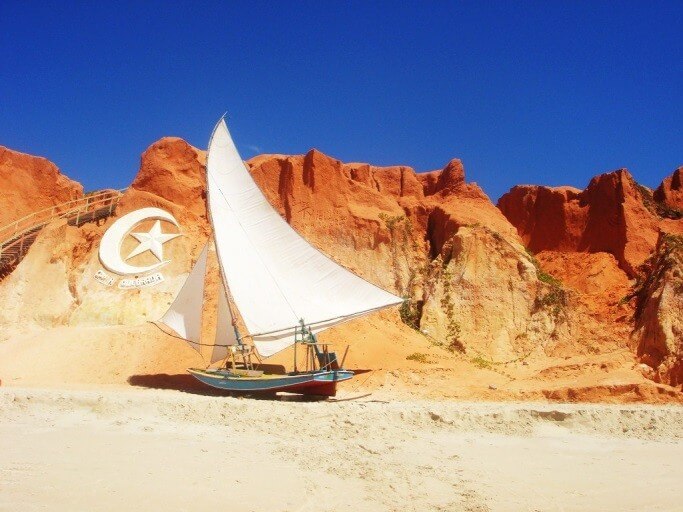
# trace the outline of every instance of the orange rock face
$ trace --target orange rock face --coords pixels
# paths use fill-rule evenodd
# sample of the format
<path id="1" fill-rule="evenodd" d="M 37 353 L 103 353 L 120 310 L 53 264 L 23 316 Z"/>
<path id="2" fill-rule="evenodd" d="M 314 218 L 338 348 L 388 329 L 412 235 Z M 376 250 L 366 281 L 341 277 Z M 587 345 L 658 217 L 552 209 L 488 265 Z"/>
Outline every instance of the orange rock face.
<path id="1" fill-rule="evenodd" d="M 683 166 L 675 170 L 672 175 L 664 179 L 658 188 L 654 191 L 654 199 L 659 202 L 665 204 L 669 207 L 678 210 L 679 212 L 683 211 Z"/>
<path id="2" fill-rule="evenodd" d="M 580 196 L 581 191 L 571 187 L 558 187 L 554 188 L 539 186 L 522 185 L 514 187 L 507 193 L 500 198 L 498 206 L 509 221 L 516 227 L 525 244 L 534 252 L 539 252 L 544 250 L 563 251 L 577 250 L 580 244 L 587 220 L 587 209 L 581 206 Z"/>
<path id="3" fill-rule="evenodd" d="M 204 153 L 178 138 L 165 138 L 150 146 L 142 155 L 139 173 L 118 204 L 115 215 L 102 223 L 88 223 L 78 228 L 63 221 L 52 224 L 43 230 L 25 258 L 7 278 L 0 282 L 0 303 L 7 305 L 0 312 L 0 324 L 12 329 L 72 325 L 135 325 L 148 320 L 156 320 L 163 314 L 181 285 L 208 237 L 208 224 L 206 218 Z M 118 288 L 104 286 L 93 278 L 102 267 L 98 255 L 99 243 L 106 229 L 120 217 L 134 210 L 151 206 L 159 207 L 171 213 L 179 222 L 181 236 L 164 245 L 164 258 L 170 261 L 164 268 L 165 282 L 148 289 L 138 289 L 122 294 Z M 147 265 L 158 261 L 147 252 L 135 257 L 134 264 Z M 130 253 L 137 241 L 127 236 L 123 244 L 123 252 Z M 151 228 L 152 222 L 139 225 L 142 230 Z M 171 228 L 164 226 L 164 233 Z"/>
<path id="4" fill-rule="evenodd" d="M 676 386 L 683 386 L 683 237 L 666 233 L 661 233 L 656 250 L 645 265 L 645 277 L 635 289 L 636 303 L 635 325 L 633 336 L 636 350 L 642 361 L 654 369 L 656 380 Z"/>
<path id="5" fill-rule="evenodd" d="M 646 206 L 648 190 L 638 185 L 625 168 L 594 177 L 584 191 L 568 187 L 555 188 L 539 186 L 523 186 L 515 187 L 501 198 L 498 205 L 505 216 L 518 230 L 526 246 L 535 253 L 546 250 L 569 252 L 606 252 L 614 255 L 622 269 L 631 276 L 636 276 L 638 266 L 642 264 L 654 249 L 657 239 L 661 219 Z"/>
<path id="6" fill-rule="evenodd" d="M 591 334 L 595 337 L 610 335 L 617 340 L 628 340 L 632 327 L 633 305 L 623 300 L 631 292 L 631 284 L 627 275 L 620 267 L 613 255 L 605 252 L 589 253 L 542 251 L 536 255 L 543 270 L 561 281 L 564 286 L 575 291 L 577 300 L 581 303 L 591 321 L 601 327 Z M 581 322 L 588 324 L 589 318 L 584 318 Z"/>
<path id="7" fill-rule="evenodd" d="M 363 163 L 344 163 L 313 149 L 304 155 L 259 155 L 248 162 L 251 173 L 271 203 L 289 223 L 316 247 L 364 278 L 411 300 L 399 311 L 390 311 L 323 333 L 323 341 L 349 340 L 361 332 L 363 348 L 354 347 L 351 358 L 358 368 L 411 368 L 412 375 L 420 357 L 408 360 L 407 355 L 428 354 L 440 368 L 463 368 L 472 360 L 495 363 L 503 372 L 511 371 L 536 391 L 546 380 L 557 379 L 551 394 L 562 396 L 578 374 L 585 389 L 608 389 L 612 369 L 633 380 L 627 386 L 642 386 L 646 379 L 636 369 L 639 355 L 661 382 L 678 383 L 679 324 L 658 309 L 660 303 L 673 312 L 677 296 L 657 302 L 659 286 L 646 293 L 649 314 L 633 319 L 636 303 L 622 300 L 632 294 L 632 277 L 652 271 L 639 269 L 655 249 L 659 229 L 675 234 L 683 221 L 658 215 L 659 196 L 639 186 L 625 169 L 598 176 L 585 189 L 518 186 L 504 196 L 497 209 L 478 185 L 466 182 L 462 162 L 453 159 L 441 170 L 420 174 L 405 166 L 379 167 Z M 120 331 L 136 340 L 157 330 L 149 325 L 139 331 L 132 327 L 161 316 L 184 281 L 210 231 L 206 214 L 205 153 L 177 138 L 164 138 L 151 145 L 142 155 L 140 171 L 117 207 L 116 216 L 99 225 L 69 226 L 64 222 L 46 227 L 19 266 L 0 283 L 0 303 L 10 305 L 0 311 L 0 340 L 13 336 L 12 329 L 51 329 L 60 326 L 68 333 L 95 326 L 128 326 Z M 150 206 L 165 208 L 178 219 L 182 236 L 165 245 L 165 282 L 153 287 L 122 292 L 93 279 L 100 266 L 96 249 L 103 233 L 116 218 L 136 209 Z M 213 295 L 217 285 L 215 261 L 211 265 L 214 277 L 208 281 L 207 295 Z M 672 326 L 665 337 L 648 335 L 668 321 Z M 487 370 L 498 385 L 510 381 L 502 374 Z M 676 270 L 670 270 L 671 287 L 665 289 L 678 290 Z M 665 190 L 676 190 L 675 174 Z M 664 346 L 668 352 L 662 357 L 652 355 Z M 163 333 L 153 335 L 162 347 Z M 536 253 L 536 258 L 526 252 L 524 244 Z M 4 209 L 9 198 L 2 196 L 0 202 Z M 39 185 L 36 194 L 51 187 Z M 28 183 L 44 183 L 34 177 Z"/>
<path id="8" fill-rule="evenodd" d="M 205 162 L 205 152 L 196 149 L 180 138 L 174 137 L 166 137 L 151 145 L 142 155 L 140 169 L 130 187 L 129 196 L 136 194 L 141 195 L 149 194 L 161 198 L 177 208 L 188 211 L 197 216 L 206 219 L 206 185 L 204 168 Z"/>
<path id="9" fill-rule="evenodd" d="M 396 256 L 391 240 L 397 225 L 410 232 L 409 258 L 434 258 L 441 252 L 444 245 L 460 227 L 477 224 L 485 225 L 507 237 L 519 241 L 516 232 L 476 184 L 465 184 L 462 163 L 454 159 L 443 170 L 417 175 L 411 167 L 378 167 L 361 163 L 343 163 L 313 149 L 306 156 L 261 155 L 248 162 L 253 176 L 271 202 L 291 225 L 316 245 L 356 271 L 360 271 L 382 285 L 393 288 L 400 293 L 408 291 L 394 277 L 391 262 Z"/>
<path id="10" fill-rule="evenodd" d="M 596 346 L 590 349 L 599 352 L 613 347 L 614 333 L 612 326 L 601 328 L 597 321 L 587 321 L 585 326 L 569 328 L 573 319 L 586 315 L 586 307 L 576 296 L 539 282 L 537 268 L 525 251 L 515 230 L 477 185 L 466 183 L 462 163 L 454 159 L 440 171 L 417 175 L 410 167 L 379 167 L 358 163 L 345 164 L 314 150 L 302 156 L 262 155 L 249 161 L 252 174 L 270 200 L 290 224 L 312 243 L 341 263 L 366 278 L 411 300 L 411 305 L 403 316 L 437 343 L 497 360 L 509 360 L 537 350 L 545 354 L 563 354 L 587 351 L 586 345 L 577 345 L 573 338 L 582 333 Z"/>
<path id="11" fill-rule="evenodd" d="M 637 353 L 643 362 L 652 368 L 649 375 L 672 386 L 683 383 L 683 348 L 683 332 L 677 319 L 681 317 L 680 252 L 683 217 L 678 209 L 682 199 L 681 168 L 665 179 L 654 193 L 636 183 L 628 172 L 623 169 L 595 177 L 584 191 L 563 187 L 517 186 L 499 200 L 499 208 L 516 227 L 525 244 L 533 251 L 538 252 L 538 258 L 545 270 L 580 292 L 580 298 L 592 317 L 611 327 L 618 338 L 632 338 Z M 634 290 L 629 278 L 639 278 Z"/>
<path id="12" fill-rule="evenodd" d="M 83 193 L 83 186 L 61 174 L 56 165 L 46 159 L 22 153 L 0 146 L 0 213 L 0 227 L 31 213 L 51 206 L 82 197 Z"/>

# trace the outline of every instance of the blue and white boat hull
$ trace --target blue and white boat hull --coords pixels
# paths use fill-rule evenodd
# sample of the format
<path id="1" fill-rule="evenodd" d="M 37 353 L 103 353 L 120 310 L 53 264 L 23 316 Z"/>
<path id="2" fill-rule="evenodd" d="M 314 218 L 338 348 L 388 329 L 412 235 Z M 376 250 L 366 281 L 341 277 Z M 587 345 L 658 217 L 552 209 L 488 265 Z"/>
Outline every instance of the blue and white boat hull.
<path id="1" fill-rule="evenodd" d="M 242 375 L 232 372 L 228 369 L 212 370 L 188 369 L 188 372 L 201 382 L 215 388 L 238 392 L 276 392 L 283 391 L 310 395 L 335 396 L 337 383 L 351 379 L 354 375 L 353 371 L 340 369 L 334 370 L 295 373 L 284 375 L 265 374 L 256 376 Z"/>

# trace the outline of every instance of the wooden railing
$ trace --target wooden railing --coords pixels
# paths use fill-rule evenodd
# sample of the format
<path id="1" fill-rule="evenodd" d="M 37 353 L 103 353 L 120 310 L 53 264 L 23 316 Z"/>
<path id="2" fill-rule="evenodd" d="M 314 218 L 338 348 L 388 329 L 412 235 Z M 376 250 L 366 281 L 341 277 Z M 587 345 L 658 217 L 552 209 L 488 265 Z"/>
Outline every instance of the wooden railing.
<path id="1" fill-rule="evenodd" d="M 42 228 L 52 221 L 59 219 L 66 219 L 69 224 L 79 226 L 86 222 L 90 222 L 106 218 L 113 214 L 118 203 L 126 189 L 120 190 L 104 190 L 89 194 L 83 197 L 34 212 L 0 228 L 0 277 L 7 273 L 8 268 L 13 268 L 24 256 Z"/>

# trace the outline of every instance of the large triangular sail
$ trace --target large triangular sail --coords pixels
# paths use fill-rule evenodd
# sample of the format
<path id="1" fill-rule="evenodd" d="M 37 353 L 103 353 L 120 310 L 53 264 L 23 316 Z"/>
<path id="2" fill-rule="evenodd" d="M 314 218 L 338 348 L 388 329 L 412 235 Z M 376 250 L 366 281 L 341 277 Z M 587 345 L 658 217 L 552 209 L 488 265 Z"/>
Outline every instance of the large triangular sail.
<path id="1" fill-rule="evenodd" d="M 339 265 L 312 246 L 303 238 L 274 210 L 252 178 L 236 148 L 225 123 L 222 119 L 215 128 L 209 144 L 207 160 L 207 179 L 209 211 L 215 239 L 219 264 L 233 299 L 260 354 L 267 357 L 291 345 L 295 339 L 295 330 L 302 319 L 315 333 L 345 321 L 382 308 L 401 303 L 402 299 L 362 279 Z"/>

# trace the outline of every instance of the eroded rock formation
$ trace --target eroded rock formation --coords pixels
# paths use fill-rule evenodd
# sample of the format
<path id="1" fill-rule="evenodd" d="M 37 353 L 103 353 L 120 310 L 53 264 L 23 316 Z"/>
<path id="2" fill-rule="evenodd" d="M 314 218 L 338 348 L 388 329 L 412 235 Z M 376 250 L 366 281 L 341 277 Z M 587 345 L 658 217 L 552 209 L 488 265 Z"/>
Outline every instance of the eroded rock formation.
<path id="1" fill-rule="evenodd" d="M 665 382 L 675 386 L 683 384 L 683 237 L 662 232 L 659 238 L 655 252 L 644 266 L 642 279 L 634 293 L 637 302 L 633 338 L 637 352 L 644 362 L 654 369 L 654 375 L 657 381 Z"/>
<path id="2" fill-rule="evenodd" d="M 659 381 L 679 384 L 680 327 L 671 327 L 663 337 L 658 335 L 679 302 L 658 299 L 661 280 L 641 290 L 639 302 L 625 300 L 632 291 L 632 278 L 651 272 L 640 267 L 654 251 L 660 231 L 676 233 L 682 221 L 657 214 L 662 195 L 639 186 L 625 169 L 595 177 L 586 189 L 516 186 L 495 206 L 475 183 L 467 183 L 462 162 L 453 159 L 441 170 L 418 174 L 406 166 L 380 167 L 362 163 L 344 163 L 313 149 L 304 155 L 261 155 L 247 162 L 253 176 L 277 211 L 316 247 L 359 275 L 408 299 L 400 311 L 377 316 L 365 353 L 376 357 L 424 345 L 443 354 L 460 354 L 487 364 L 519 364 L 523 360 L 608 356 L 621 349 L 625 354 L 615 368 L 638 363 L 627 351 L 628 344 L 646 363 L 655 366 Z M 151 145 L 142 155 L 140 171 L 119 204 L 115 217 L 105 222 L 74 227 L 62 222 L 46 227 L 19 266 L 0 283 L 0 302 L 9 306 L 0 311 L 3 338 L 11 337 L 16 330 L 48 329 L 58 326 L 131 326 L 158 319 L 170 303 L 210 234 L 205 211 L 205 153 L 176 138 L 165 138 Z M 157 286 L 124 292 L 100 283 L 93 277 L 100 267 L 97 251 L 102 234 L 118 217 L 148 205 L 164 208 L 178 218 L 183 236 L 166 245 L 165 281 Z M 670 199 L 676 187 L 675 174 L 665 187 Z M 678 276 L 672 267 L 664 273 L 669 284 Z M 153 263 L 151 254 L 140 254 L 139 264 Z M 211 281 L 208 297 L 217 284 Z M 346 336 L 353 327 L 342 327 Z"/>
<path id="3" fill-rule="evenodd" d="M 665 178 L 658 188 L 654 191 L 654 200 L 667 206 L 672 217 L 683 218 L 683 166 L 676 169 L 671 176 Z"/>
<path id="4" fill-rule="evenodd" d="M 662 382 L 679 385 L 683 334 L 675 319 L 680 317 L 680 299 L 672 292 L 676 278 L 680 271 L 671 241 L 679 239 L 683 229 L 683 219 L 677 207 L 680 196 L 680 169 L 664 180 L 661 186 L 654 192 L 638 184 L 625 169 L 594 177 L 584 191 L 566 187 L 516 186 L 499 200 L 499 208 L 517 229 L 525 244 L 535 252 L 544 269 L 578 291 L 592 318 L 602 323 L 611 325 L 615 334 L 622 339 L 632 336 L 638 354 L 644 363 L 654 368 L 644 373 L 655 375 Z"/>
<path id="5" fill-rule="evenodd" d="M 537 270 L 514 229 L 476 184 L 466 184 L 462 162 L 453 159 L 440 171 L 417 175 L 410 167 L 377 167 L 366 164 L 345 164 L 314 150 L 302 156 L 262 155 L 249 162 L 253 175 L 270 200 L 293 227 L 315 245 L 341 263 L 370 280 L 409 299 L 402 311 L 405 320 L 443 346 L 499 360 L 512 359 L 536 350 L 550 350 L 569 333 L 568 315 L 573 303 L 561 292 L 538 280 Z"/>
<path id="6" fill-rule="evenodd" d="M 500 198 L 498 205 L 505 216 L 518 230 L 526 246 L 534 252 L 550 251 L 598 253 L 605 252 L 614 255 L 622 269 L 631 276 L 635 276 L 637 267 L 642 264 L 652 251 L 656 243 L 660 220 L 654 212 L 647 208 L 645 200 L 649 191 L 637 184 L 626 168 L 594 177 L 584 191 L 569 187 L 517 186 Z"/>
<path id="7" fill-rule="evenodd" d="M 0 227 L 36 211 L 83 196 L 83 186 L 61 174 L 56 165 L 45 158 L 29 155 L 0 146 Z"/>
<path id="8" fill-rule="evenodd" d="M 10 275 L 0 282 L 0 303 L 7 306 L 0 308 L 0 322 L 4 327 L 0 340 L 10 337 L 20 331 L 64 325 L 135 325 L 148 320 L 156 320 L 162 315 L 182 283 L 208 236 L 204 192 L 205 188 L 204 153 L 176 138 L 164 138 L 149 147 L 141 157 L 140 171 L 120 202 L 115 216 L 100 224 L 88 223 L 80 227 L 70 226 L 63 220 L 50 225 L 42 231 L 24 259 Z M 98 255 L 99 242 L 106 229 L 116 220 L 130 211 L 149 206 L 161 207 L 173 214 L 181 226 L 183 235 L 164 247 L 164 255 L 170 262 L 165 268 L 165 282 L 151 288 L 130 290 L 125 293 L 115 287 L 104 286 L 93 277 L 102 268 Z M 136 263 L 142 265 L 156 263 L 153 255 L 146 253 L 138 256 Z M 136 242 L 128 236 L 122 250 L 130 252 Z M 140 230 L 148 229 L 152 223 L 140 225 Z"/>

